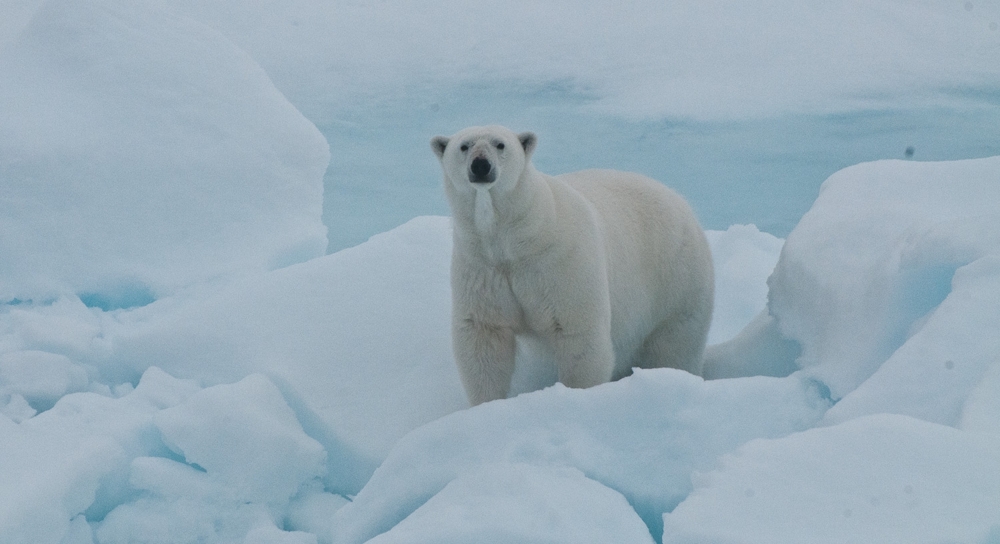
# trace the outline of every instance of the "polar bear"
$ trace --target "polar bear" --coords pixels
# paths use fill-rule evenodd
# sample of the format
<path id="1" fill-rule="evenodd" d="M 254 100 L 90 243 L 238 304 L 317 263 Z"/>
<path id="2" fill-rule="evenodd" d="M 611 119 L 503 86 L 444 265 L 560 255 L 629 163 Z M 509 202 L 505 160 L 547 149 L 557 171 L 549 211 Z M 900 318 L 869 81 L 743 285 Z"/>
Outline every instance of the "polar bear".
<path id="1" fill-rule="evenodd" d="M 627 376 L 634 367 L 674 367 L 699 375 L 713 306 L 714 278 L 710 251 L 703 231 L 689 205 L 678 194 L 659 183 L 638 174 L 608 170 L 589 170 L 553 176 L 538 172 L 530 161 L 538 139 L 532 132 L 516 134 L 501 126 L 467 128 L 450 137 L 436 136 L 430 143 L 442 166 L 446 195 L 453 213 L 453 248 L 451 279 L 453 296 L 452 327 L 454 354 L 469 401 L 474 405 L 508 396 L 515 365 L 515 337 L 526 334 L 547 344 L 554 356 L 559 381 L 568 387 L 585 388 Z"/>

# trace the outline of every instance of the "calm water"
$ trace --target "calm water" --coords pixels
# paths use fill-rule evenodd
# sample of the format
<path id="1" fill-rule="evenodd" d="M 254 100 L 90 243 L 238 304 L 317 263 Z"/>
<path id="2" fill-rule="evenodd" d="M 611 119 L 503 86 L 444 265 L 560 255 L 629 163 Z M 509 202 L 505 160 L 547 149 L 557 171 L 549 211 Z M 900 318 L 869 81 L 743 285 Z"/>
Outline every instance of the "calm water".
<path id="1" fill-rule="evenodd" d="M 329 227 L 330 252 L 354 245 L 420 215 L 448 215 L 437 162 L 428 145 L 432 135 L 449 135 L 469 125 L 499 123 L 516 131 L 533 130 L 540 138 L 533 162 L 543 172 L 554 174 L 591 167 L 614 168 L 641 172 L 672 186 L 689 199 L 706 228 L 723 229 L 735 223 L 747 223 L 784 238 L 814 201 L 822 182 L 836 170 L 861 162 L 880 159 L 949 160 L 1000 155 L 1000 97 L 981 96 L 979 105 L 955 109 L 907 109 L 834 115 L 794 115 L 760 120 L 713 122 L 676 120 L 634 121 L 595 112 L 588 98 L 557 86 L 527 90 L 495 86 L 463 88 L 444 95 L 440 90 L 422 92 L 343 109 L 335 122 L 319 127 L 330 142 L 332 157 L 325 181 L 324 223 Z"/>

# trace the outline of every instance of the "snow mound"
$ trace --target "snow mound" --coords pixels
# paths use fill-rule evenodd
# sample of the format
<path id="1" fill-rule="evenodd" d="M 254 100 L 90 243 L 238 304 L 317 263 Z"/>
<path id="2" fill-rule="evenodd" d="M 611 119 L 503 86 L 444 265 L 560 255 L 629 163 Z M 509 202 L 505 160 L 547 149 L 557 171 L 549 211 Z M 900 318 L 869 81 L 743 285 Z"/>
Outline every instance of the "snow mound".
<path id="1" fill-rule="evenodd" d="M 1000 157 L 984 159 L 939 163 L 884 161 L 850 167 L 827 179 L 816 202 L 787 239 L 774 274 L 770 278 L 769 308 L 781 333 L 802 347 L 797 362 L 806 374 L 825 383 L 839 402 L 827 416 L 832 423 L 867 414 L 886 412 L 911 415 L 932 422 L 957 425 L 966 398 L 996 360 L 1000 342 L 1000 254 Z"/>
<path id="2" fill-rule="evenodd" d="M 990 543 L 1000 536 L 1000 471 L 1000 436 L 962 432 L 952 428 L 897 415 L 866 416 L 831 427 L 810 430 L 774 440 L 756 440 L 721 458 L 720 469 L 696 475 L 692 494 L 672 512 L 664 516 L 663 542 L 684 543 L 752 544 L 872 542 L 910 544 L 949 542 Z"/>
<path id="3" fill-rule="evenodd" d="M 587 478 L 577 470 L 564 468 L 543 468 L 521 463 L 479 467 L 451 481 L 437 494 L 391 530 L 367 541 L 371 544 L 398 544 L 434 542 L 440 544 L 463 544 L 469 542 L 506 542 L 550 544 L 593 543 L 653 544 L 648 530 L 622 495 Z"/>
<path id="4" fill-rule="evenodd" d="M 140 306 L 182 287 L 223 276 L 270 269 L 324 254 L 327 231 L 321 222 L 322 178 L 330 156 L 324 137 L 279 93 L 256 62 L 216 31 L 189 18 L 173 15 L 152 2 L 51 0 L 36 8 L 25 4 L 17 17 L 34 16 L 8 31 L 15 35 L 0 51 L 0 171 L 3 181 L 0 223 L 0 300 L 48 300 L 66 292 L 78 294 L 88 305 L 107 309 Z"/>
<path id="5" fill-rule="evenodd" d="M 444 489 L 449 483 L 485 465 L 528 464 L 544 467 L 571 467 L 625 496 L 653 534 L 660 533 L 661 514 L 672 509 L 691 491 L 691 471 L 709 469 L 716 457 L 753 438 L 782 436 L 813 426 L 829 406 L 817 389 L 794 378 L 752 378 L 706 382 L 685 372 L 669 369 L 638 371 L 627 379 L 585 390 L 571 390 L 560 385 L 500 402 L 492 402 L 439 419 L 403 437 L 355 499 L 335 514 L 333 543 L 360 544 L 394 527 Z M 447 508 L 432 505 L 418 517 L 422 526 L 431 515 L 447 516 Z"/>

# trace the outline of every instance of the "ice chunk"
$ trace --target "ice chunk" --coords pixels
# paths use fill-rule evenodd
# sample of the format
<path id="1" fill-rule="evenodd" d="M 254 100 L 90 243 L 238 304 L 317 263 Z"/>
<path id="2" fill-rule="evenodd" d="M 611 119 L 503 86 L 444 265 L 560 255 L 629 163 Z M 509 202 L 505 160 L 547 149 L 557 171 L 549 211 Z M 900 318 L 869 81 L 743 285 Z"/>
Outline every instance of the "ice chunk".
<path id="1" fill-rule="evenodd" d="M 1000 351 L 1000 326 L 1000 239 L 1000 156 L 986 159 L 933 163 L 884 161 L 859 165 L 840 171 L 825 182 L 820 197 L 789 236 L 770 282 L 769 308 L 783 336 L 797 342 L 802 350 L 797 364 L 828 386 L 834 399 L 843 399 L 827 414 L 830 423 L 861 415 L 884 412 L 906 414 L 949 425 L 957 424 L 965 399 Z"/>
<path id="2" fill-rule="evenodd" d="M 838 399 L 870 375 L 906 339 L 912 325 L 940 303 L 951 290 L 951 276 L 958 267 L 983 255 L 1000 241 L 991 224 L 998 212 L 992 202 L 997 196 L 1000 158 L 943 163 L 884 161 L 859 165 L 841 171 L 828 179 L 818 200 L 789 237 L 771 281 L 770 309 L 779 319 L 783 331 L 803 345 L 802 365 L 813 369 L 828 382 Z"/>
<path id="3" fill-rule="evenodd" d="M 274 523 L 281 523 L 289 506 L 289 499 L 305 483 L 315 481 L 324 471 L 325 453 L 321 445 L 306 435 L 277 389 L 266 377 L 255 373 L 235 384 L 214 386 L 197 392 L 181 403 L 158 412 L 152 418 L 167 444 L 187 462 L 182 462 L 165 457 L 137 457 L 131 462 L 128 479 L 131 488 L 138 491 L 131 500 L 121 502 L 103 519 L 97 530 L 98 540 L 102 543 L 286 542 L 290 544 L 315 543 L 317 538 L 310 533 L 281 531 Z"/>
<path id="4" fill-rule="evenodd" d="M 784 241 L 770 234 L 759 231 L 755 225 L 733 225 L 724 231 L 705 231 L 712 251 L 715 274 L 715 291 L 716 301 L 709 337 L 709 344 L 715 344 L 732 339 L 761 311 L 766 307 L 768 290 L 766 281 L 775 267 Z"/>
<path id="5" fill-rule="evenodd" d="M 979 386 L 990 368 L 1000 365 L 1000 283 L 1000 252 L 995 256 L 980 259 L 961 268 L 955 273 L 952 290 L 941 304 L 916 327 L 917 331 L 881 365 L 874 375 L 845 397 L 827 414 L 827 422 L 839 422 L 862 415 L 887 412 L 913 416 L 932 422 L 955 426 L 959 425 L 967 400 Z M 970 417 L 975 417 L 976 408 L 971 408 Z"/>
<path id="6" fill-rule="evenodd" d="M 43 301 L 26 301 L 18 304 L 0 305 L 0 352 L 35 350 L 46 351 L 65 355 L 73 359 L 87 358 L 92 352 L 102 331 L 101 318 L 91 309 L 86 307 L 77 297 L 69 295 Z M 138 379 L 143 371 L 139 371 L 133 378 Z"/>
<path id="7" fill-rule="evenodd" d="M 129 497 L 132 492 L 127 483 L 128 468 L 132 458 L 153 453 L 162 454 L 168 452 L 159 440 L 151 415 L 166 404 L 179 402 L 197 388 L 189 383 L 173 379 L 156 369 L 149 369 L 133 392 L 118 400 L 91 393 L 76 393 L 64 397 L 51 409 L 17 425 L 5 417 L 0 417 L 0 509 L 0 542 L 58 543 L 63 537 L 74 538 L 81 534 L 78 515 L 85 513 L 99 518 Z"/>
<path id="8" fill-rule="evenodd" d="M 756 440 L 723 457 L 719 469 L 696 476 L 694 492 L 672 512 L 664 516 L 663 541 L 677 544 L 713 542 L 731 544 L 752 544 L 872 542 L 895 543 L 984 542 L 1000 519 L 1000 471 L 1000 442 L 996 435 L 973 434 L 899 415 L 864 416 L 836 426 L 814 429 L 775 440 Z"/>
<path id="9" fill-rule="evenodd" d="M 276 387 L 264 375 L 254 374 L 234 384 L 214 386 L 198 392 L 182 404 L 161 411 L 154 415 L 154 420 L 166 443 L 188 462 L 207 471 L 209 476 L 221 483 L 233 496 L 243 501 L 265 504 L 286 503 L 304 482 L 323 475 L 327 455 L 322 446 L 303 432 L 302 427 Z"/>
<path id="10" fill-rule="evenodd" d="M 138 457 L 131 464 L 130 483 L 141 492 L 135 500 L 121 504 L 109 513 L 98 526 L 96 535 L 100 544 L 178 544 L 243 542 L 252 538 L 255 543 L 262 538 L 270 538 L 269 542 L 315 543 L 315 536 L 280 532 L 274 524 L 275 513 L 264 504 L 249 502 L 233 494 L 224 482 L 189 465 L 161 457 Z"/>

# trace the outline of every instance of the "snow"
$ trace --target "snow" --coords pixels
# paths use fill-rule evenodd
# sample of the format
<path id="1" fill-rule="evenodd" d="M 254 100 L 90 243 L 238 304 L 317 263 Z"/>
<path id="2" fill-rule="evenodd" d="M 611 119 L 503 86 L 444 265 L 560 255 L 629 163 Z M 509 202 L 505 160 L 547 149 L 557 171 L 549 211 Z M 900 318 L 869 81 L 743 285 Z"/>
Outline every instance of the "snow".
<path id="1" fill-rule="evenodd" d="M 0 343 L 0 543 L 209 543 L 584 542 L 1000 542 L 1000 223 L 999 10 L 989 3 L 699 3 L 509 3 L 471 2 L 463 11 L 435 2 L 273 2 L 7 0 L 0 7 Z M 428 138 L 489 120 L 540 133 L 537 166 L 552 173 L 593 166 L 638 170 L 670 183 L 690 199 L 706 226 L 715 261 L 717 297 L 704 378 L 669 369 L 640 371 L 621 381 L 579 391 L 556 384 L 532 344 L 520 344 L 517 384 L 510 398 L 469 409 L 450 353 L 450 227 Z"/>
<path id="2" fill-rule="evenodd" d="M 198 379 L 207 384 L 231 383 L 253 372 L 265 373 L 278 386 L 309 433 L 323 444 L 328 454 L 327 484 L 341 493 L 355 494 L 399 438 L 414 428 L 467 406 L 450 349 L 450 290 L 447 272 L 450 260 L 450 223 L 446 217 L 423 217 L 354 248 L 233 283 L 205 296 L 177 301 L 162 301 L 112 318 L 102 335 L 111 346 L 94 364 L 112 376 L 129 377 L 151 364 L 179 377 Z"/>
<path id="3" fill-rule="evenodd" d="M 452 480 L 437 494 L 391 530 L 370 540 L 372 544 L 436 542 L 457 544 L 471 541 L 541 543 L 653 543 L 648 530 L 622 495 L 589 479 L 580 472 L 572 469 L 546 469 L 526 464 L 504 464 L 482 467 Z"/>
<path id="4" fill-rule="evenodd" d="M 0 134 L 4 196 L 0 201 L 0 301 L 53 298 L 69 291 L 90 305 L 108 309 L 137 306 L 196 283 L 255 270 L 265 270 L 323 255 L 327 242 L 321 218 L 322 178 L 330 153 L 320 133 L 282 95 L 255 62 L 216 31 L 187 18 L 172 15 L 150 3 L 113 0 L 83 2 L 52 0 L 42 5 L 18 36 L 0 51 Z"/>
<path id="5" fill-rule="evenodd" d="M 545 467 L 572 467 L 625 496 L 651 529 L 658 527 L 661 513 L 673 509 L 690 491 L 692 470 L 709 468 L 717 456 L 752 438 L 781 436 L 813 426 L 829 406 L 815 385 L 792 378 L 747 378 L 744 382 L 720 381 L 707 382 L 678 370 L 661 369 L 654 371 L 639 371 L 629 379 L 586 390 L 572 390 L 559 385 L 539 392 L 522 395 L 503 403 L 489 403 L 444 417 L 410 433 L 400 441 L 354 500 L 336 513 L 333 542 L 341 544 L 361 543 L 391 528 L 453 480 L 484 465 L 529 463 Z"/>
<path id="6" fill-rule="evenodd" d="M 0 357 L 0 383 L 4 384 L 2 389 L 6 394 L 17 395 L 38 410 L 44 410 L 52 407 L 57 400 L 69 393 L 81 391 L 85 389 L 89 381 L 86 371 L 81 367 L 73 363 L 64 355 L 30 350 L 4 353 Z"/>
<path id="7" fill-rule="evenodd" d="M 813 429 L 780 439 L 754 441 L 721 458 L 718 470 L 694 476 L 695 489 L 677 509 L 664 516 L 664 541 L 682 543 L 826 543 L 871 541 L 889 543 L 942 542 L 993 543 L 1000 532 L 1000 475 L 994 468 L 1000 464 L 1000 436 L 968 432 L 903 416 L 880 414 L 861 417 L 836 426 Z"/>
<path id="8" fill-rule="evenodd" d="M 1000 160 L 993 158 L 944 163 L 876 162 L 845 169 L 825 182 L 819 198 L 786 242 L 781 259 L 770 281 L 770 309 L 785 336 L 798 342 L 802 349 L 798 364 L 829 387 L 834 398 L 843 399 L 829 416 L 836 421 L 878 412 L 904 413 L 944 424 L 955 425 L 964 398 L 994 361 L 1000 345 L 993 332 L 1000 323 L 1000 277 L 997 266 L 1000 255 L 1000 207 Z"/>
<path id="9" fill-rule="evenodd" d="M 348 109 L 321 95 L 332 92 L 347 104 L 357 105 L 359 96 L 382 99 L 410 86 L 430 94 L 464 83 L 502 82 L 531 87 L 560 82 L 592 100 L 591 108 L 632 116 L 730 118 L 802 111 L 840 111 L 895 101 L 940 103 L 933 98 L 952 89 L 996 83 L 996 22 L 1000 22 L 1000 6 L 979 1 L 966 10 L 960 3 L 915 5 L 895 0 L 875 6 L 842 1 L 813 5 L 784 1 L 763 5 L 748 1 L 678 4 L 644 0 L 624 6 L 611 2 L 552 2 L 541 5 L 525 0 L 512 1 L 499 11 L 492 2 L 477 0 L 458 10 L 413 0 L 397 3 L 389 14 L 376 2 L 343 3 L 330 10 L 319 0 L 270 3 L 257 9 L 235 10 L 232 2 L 205 3 L 190 0 L 173 2 L 173 8 L 219 29 L 257 59 L 294 103 L 314 120 Z M 393 40 L 372 40 L 371 36 L 392 36 Z"/>
<path id="10" fill-rule="evenodd" d="M 777 262 L 784 241 L 758 229 L 753 225 L 732 225 L 725 231 L 706 231 L 712 252 L 715 275 L 715 294 L 718 300 L 713 312 L 713 320 L 708 340 L 708 344 L 717 344 L 734 338 L 766 306 L 768 294 L 766 282 Z"/>
<path id="11" fill-rule="evenodd" d="M 164 441 L 173 452 L 182 455 L 186 463 L 201 467 L 239 501 L 263 503 L 276 499 L 287 502 L 305 481 L 322 476 L 325 466 L 325 451 L 319 443 L 304 433 L 295 416 L 276 387 L 265 376 L 255 373 L 234 384 L 216 386 L 198 392 L 184 403 L 158 412 L 153 419 Z"/>
<path id="12" fill-rule="evenodd" d="M 61 398 L 53 408 L 17 424 L 4 417 L 0 417 L 3 438 L 0 442 L 0 458 L 4 460 L 0 474 L 0 510 L 3 514 L 0 539 L 5 542 L 58 542 L 70 530 L 71 520 L 82 514 L 100 517 L 134 493 L 124 479 L 133 458 L 146 454 L 167 452 L 156 436 L 151 416 L 158 410 L 178 403 L 193 392 L 193 385 L 178 381 L 155 369 L 150 369 L 134 391 L 118 399 L 95 393 L 74 393 Z"/>
<path id="13" fill-rule="evenodd" d="M 993 364 L 988 369 L 979 383 L 970 393 L 964 404 L 958 427 L 964 430 L 1000 434 L 1000 420 L 997 416 L 1000 412 L 1000 365 Z"/>

